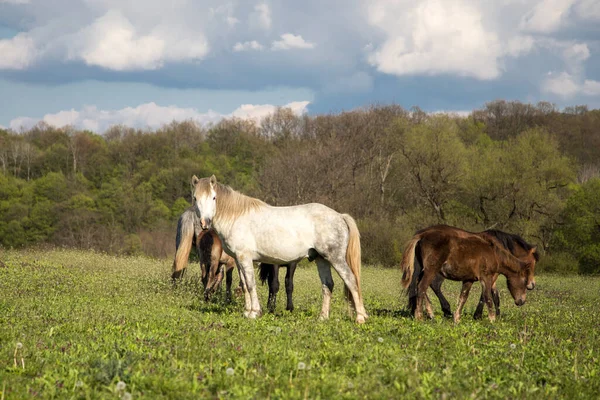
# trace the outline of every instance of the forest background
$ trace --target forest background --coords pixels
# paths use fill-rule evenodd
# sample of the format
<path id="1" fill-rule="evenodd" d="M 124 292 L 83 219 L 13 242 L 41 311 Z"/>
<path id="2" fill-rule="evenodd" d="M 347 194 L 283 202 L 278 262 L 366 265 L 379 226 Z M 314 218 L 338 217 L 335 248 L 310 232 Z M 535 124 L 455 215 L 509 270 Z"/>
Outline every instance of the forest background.
<path id="1" fill-rule="evenodd" d="M 52 245 L 94 250 L 115 254 L 144 254 L 154 257 L 172 257 L 175 249 L 175 228 L 178 217 L 191 203 L 190 176 L 206 177 L 215 174 L 220 181 L 241 192 L 278 206 L 318 202 L 354 216 L 362 234 L 363 263 L 390 267 L 397 266 L 404 244 L 417 230 L 440 222 L 473 231 L 496 229 L 518 234 L 538 247 L 542 256 L 538 271 L 587 274 L 600 273 L 600 111 L 577 105 L 560 110 L 551 103 L 528 104 L 497 100 L 465 116 L 427 113 L 414 106 L 410 111 L 396 105 L 372 106 L 352 111 L 313 116 L 298 116 L 288 109 L 280 109 L 258 123 L 250 120 L 225 119 L 215 125 L 201 126 L 192 121 L 175 122 L 153 131 L 114 126 L 102 134 L 65 127 L 60 129 L 42 123 L 21 132 L 0 129 L 0 248 Z"/>

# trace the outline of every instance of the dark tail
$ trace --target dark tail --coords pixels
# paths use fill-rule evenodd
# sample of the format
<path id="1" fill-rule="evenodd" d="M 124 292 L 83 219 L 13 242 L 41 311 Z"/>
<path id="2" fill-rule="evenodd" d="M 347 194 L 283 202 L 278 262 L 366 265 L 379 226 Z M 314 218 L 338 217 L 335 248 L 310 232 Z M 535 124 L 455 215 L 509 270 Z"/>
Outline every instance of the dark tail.
<path id="1" fill-rule="evenodd" d="M 408 287 L 406 290 L 408 297 L 408 307 L 413 315 L 416 308 L 416 303 L 418 291 L 418 284 L 420 279 L 422 275 L 423 269 L 419 245 L 418 243 L 415 249 L 412 278 Z"/>
<path id="2" fill-rule="evenodd" d="M 259 266 L 260 270 L 259 274 L 259 278 L 262 284 L 263 284 L 268 281 L 269 281 L 273 274 L 273 267 L 275 267 L 271 264 L 260 263 Z"/>

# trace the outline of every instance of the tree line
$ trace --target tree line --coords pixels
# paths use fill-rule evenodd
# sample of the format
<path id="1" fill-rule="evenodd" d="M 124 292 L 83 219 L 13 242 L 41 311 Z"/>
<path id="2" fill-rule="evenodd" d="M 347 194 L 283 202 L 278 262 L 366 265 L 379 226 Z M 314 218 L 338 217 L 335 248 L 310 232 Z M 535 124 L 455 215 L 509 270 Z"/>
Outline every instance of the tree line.
<path id="1" fill-rule="evenodd" d="M 115 125 L 102 134 L 67 127 L 59 129 L 42 123 L 21 132 L 0 129 L 0 244 L 5 247 L 31 246 L 45 243 L 124 254 L 142 253 L 165 258 L 173 253 L 176 218 L 190 205 L 190 176 L 216 176 L 234 189 L 276 205 L 318 202 L 354 216 L 361 230 L 364 263 L 391 266 L 398 264 L 405 241 L 417 230 L 440 222 L 475 231 L 493 228 L 519 234 L 538 247 L 543 256 L 539 267 L 548 271 L 600 273 L 600 111 L 578 106 L 561 110 L 549 103 L 528 104 L 498 100 L 485 105 L 468 116 L 426 113 L 416 107 L 408 110 L 396 105 L 374 106 L 333 114 L 296 116 L 288 109 L 279 109 L 259 123 L 232 118 L 204 127 L 191 121 L 175 122 L 152 131 Z"/>

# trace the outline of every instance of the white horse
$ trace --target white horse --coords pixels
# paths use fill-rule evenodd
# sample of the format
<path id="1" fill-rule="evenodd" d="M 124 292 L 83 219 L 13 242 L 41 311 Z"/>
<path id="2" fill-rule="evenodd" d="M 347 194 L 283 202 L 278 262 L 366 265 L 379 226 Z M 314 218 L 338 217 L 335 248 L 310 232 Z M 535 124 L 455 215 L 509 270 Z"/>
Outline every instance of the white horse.
<path id="1" fill-rule="evenodd" d="M 336 270 L 350 293 L 346 295 L 356 311 L 356 322 L 363 323 L 368 316 L 364 308 L 360 285 L 361 255 L 359 231 L 353 218 L 346 214 L 341 214 L 324 205 L 316 203 L 286 207 L 277 207 L 271 206 L 258 199 L 243 195 L 227 186 L 220 184 L 214 175 L 209 178 L 192 178 L 194 204 L 199 214 L 202 229 L 214 229 L 222 240 L 226 252 L 236 260 L 245 295 L 245 317 L 256 318 L 262 314 L 257 294 L 253 265 L 253 261 L 280 265 L 298 261 L 306 257 L 316 260 L 322 285 L 323 301 L 320 319 L 329 318 L 330 301 L 334 283 L 331 273 L 331 265 Z"/>

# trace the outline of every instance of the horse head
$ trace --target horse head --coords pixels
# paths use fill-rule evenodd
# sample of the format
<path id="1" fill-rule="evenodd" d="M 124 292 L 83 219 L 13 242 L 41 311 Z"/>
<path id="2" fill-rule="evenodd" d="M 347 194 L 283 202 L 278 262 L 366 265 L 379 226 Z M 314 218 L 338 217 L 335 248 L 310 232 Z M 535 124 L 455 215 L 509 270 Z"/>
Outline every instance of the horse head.
<path id="1" fill-rule="evenodd" d="M 537 252 L 537 246 L 533 246 L 529 251 L 528 249 L 527 255 L 525 259 L 529 266 L 528 268 L 527 281 L 527 289 L 530 290 L 534 289 L 536 285 L 535 278 L 535 273 L 534 275 L 536 263 L 539 259 L 539 255 Z"/>
<path id="2" fill-rule="evenodd" d="M 216 190 L 217 180 L 214 174 L 209 178 L 198 179 L 195 175 L 192 178 L 192 194 L 195 210 L 200 219 L 200 225 L 203 230 L 209 230 L 212 226 L 212 221 L 216 212 Z"/>
<path id="3" fill-rule="evenodd" d="M 509 291 L 513 297 L 517 306 L 520 306 L 524 304 L 526 300 L 527 291 L 529 288 L 529 276 L 533 274 L 531 274 L 532 264 L 530 261 L 526 261 L 518 260 L 519 266 L 520 266 L 519 271 L 509 275 L 506 275 L 507 279 L 507 284 Z"/>

